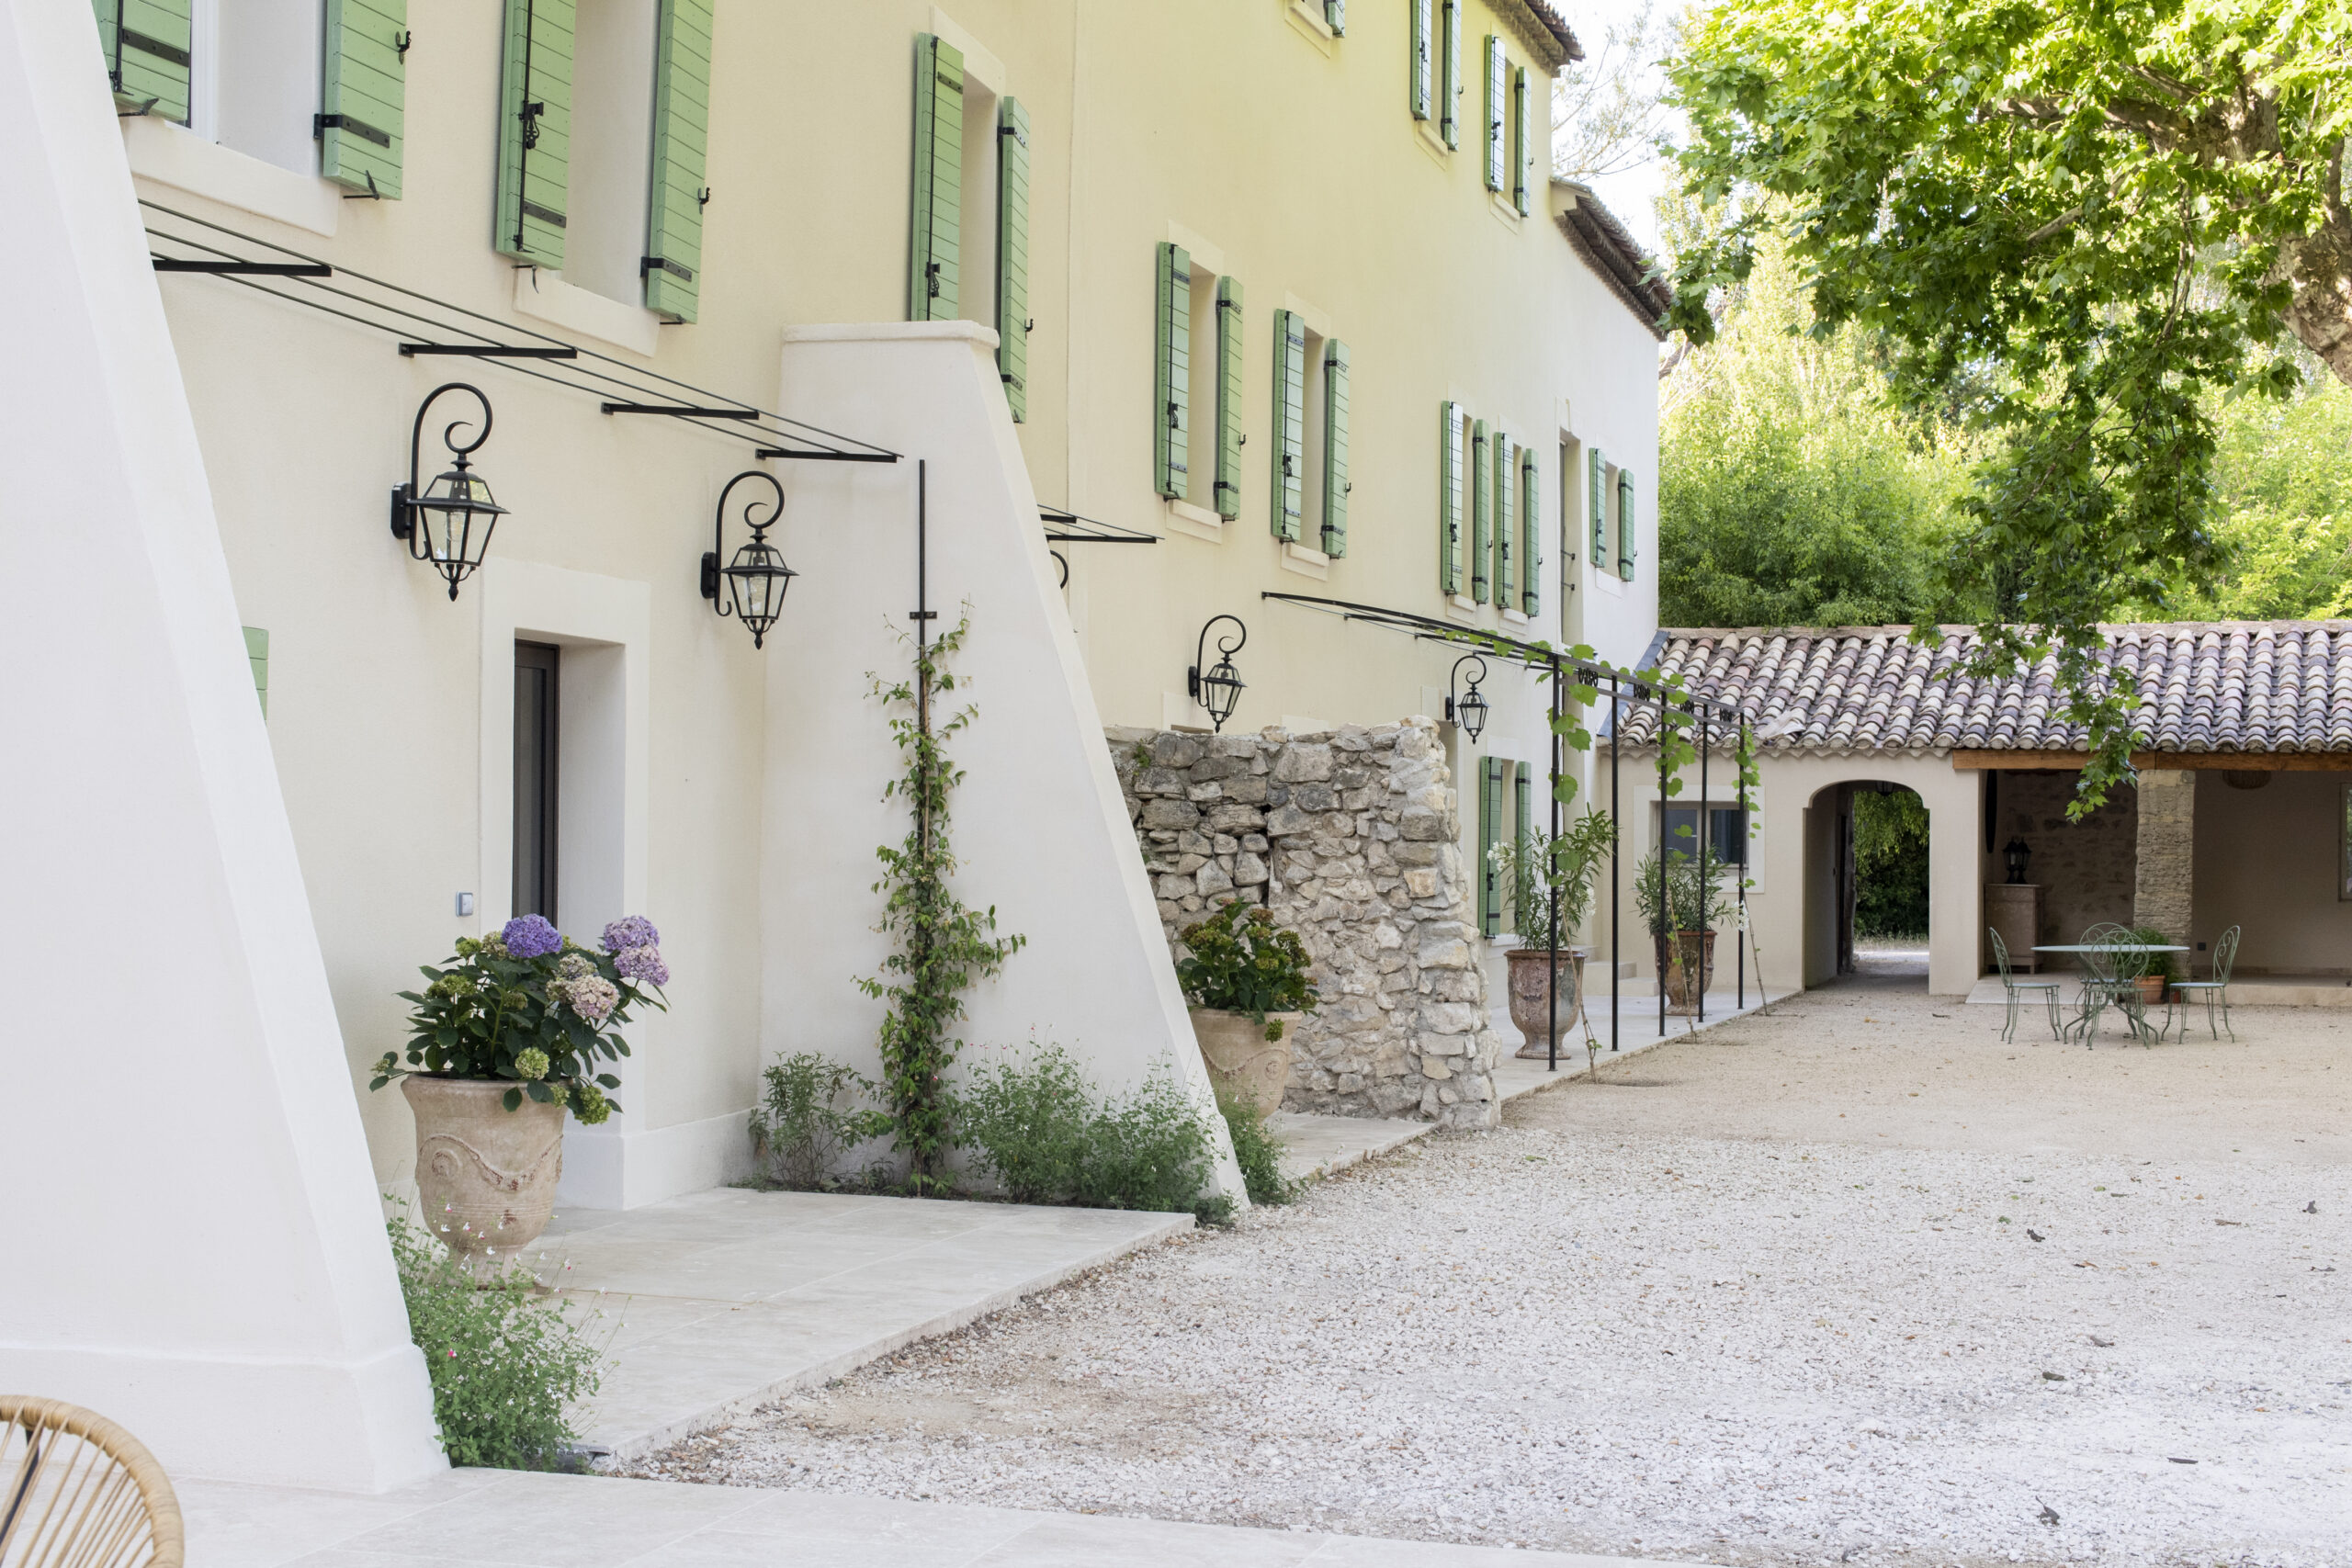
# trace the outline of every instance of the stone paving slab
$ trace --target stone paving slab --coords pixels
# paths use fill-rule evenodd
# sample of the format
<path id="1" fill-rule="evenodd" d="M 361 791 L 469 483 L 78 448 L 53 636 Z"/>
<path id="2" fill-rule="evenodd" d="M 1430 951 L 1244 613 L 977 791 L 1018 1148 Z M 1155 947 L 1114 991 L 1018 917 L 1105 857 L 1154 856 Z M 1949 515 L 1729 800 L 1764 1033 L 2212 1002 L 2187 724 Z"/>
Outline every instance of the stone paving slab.
<path id="1" fill-rule="evenodd" d="M 1634 1560 L 1217 1526 L 1098 1515 L 1068 1515 L 803 1491 L 720 1487 L 625 1478 L 460 1470 L 373 1498 L 199 1480 L 178 1483 L 191 1568 L 433 1568 L 460 1563 L 517 1568 L 720 1568 L 787 1562 L 797 1568 L 1639 1568 Z"/>
<path id="2" fill-rule="evenodd" d="M 1024 1297 L 1193 1226 L 1189 1215 L 718 1188 L 629 1212 L 563 1210 L 528 1256 L 542 1279 L 589 1315 L 588 1335 L 608 1351 L 602 1388 L 582 1418 L 584 1446 L 631 1458 L 725 1421 L 730 1415 L 786 1393 L 814 1386 L 921 1338 L 952 1331 Z"/>
<path id="3" fill-rule="evenodd" d="M 1283 1174 L 1294 1182 L 1319 1178 L 1388 1152 L 1434 1132 L 1437 1123 L 1415 1119 L 1382 1119 L 1346 1117 L 1279 1111 L 1267 1119 L 1268 1127 L 1281 1144 Z"/>

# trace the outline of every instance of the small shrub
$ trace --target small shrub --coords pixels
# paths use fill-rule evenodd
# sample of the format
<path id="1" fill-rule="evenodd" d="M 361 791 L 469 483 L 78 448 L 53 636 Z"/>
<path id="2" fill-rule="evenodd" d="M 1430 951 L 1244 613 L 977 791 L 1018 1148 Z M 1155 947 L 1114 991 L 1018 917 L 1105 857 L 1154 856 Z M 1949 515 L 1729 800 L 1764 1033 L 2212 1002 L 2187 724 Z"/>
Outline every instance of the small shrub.
<path id="1" fill-rule="evenodd" d="M 1248 1197 L 1253 1204 L 1288 1204 L 1295 1196 L 1295 1186 L 1281 1169 L 1281 1145 L 1267 1126 L 1264 1113 L 1250 1101 L 1220 1096 L 1219 1105 L 1244 1181 Z"/>
<path id="2" fill-rule="evenodd" d="M 956 1104 L 956 1134 L 980 1170 L 994 1176 L 1015 1201 L 1159 1212 L 1191 1212 L 1214 1224 L 1229 1214 L 1230 1201 L 1202 1197 L 1211 1171 L 1211 1134 L 1200 1108 L 1163 1066 L 1129 1095 L 1105 1100 L 1097 1095 L 1075 1060 L 1062 1047 L 1047 1043 L 1021 1061 L 1007 1061 L 976 1071 Z"/>
<path id="3" fill-rule="evenodd" d="M 972 1151 L 977 1164 L 998 1179 L 1015 1202 L 1066 1203 L 1078 1186 L 1097 1106 L 1078 1065 L 1060 1046 L 1050 1043 L 1035 1049 L 1026 1065 L 1007 1061 L 976 1071 L 956 1107 L 956 1140 Z"/>
<path id="4" fill-rule="evenodd" d="M 597 1391 L 602 1357 L 570 1319 L 568 1303 L 549 1304 L 535 1300 L 530 1274 L 514 1269 L 483 1283 L 400 1213 L 388 1225 L 413 1339 L 427 1361 L 438 1431 L 450 1464 L 527 1470 L 555 1469 L 578 1436 L 568 1408 Z"/>
<path id="5" fill-rule="evenodd" d="M 749 1128 L 755 1151 L 768 1163 L 768 1176 L 775 1185 L 806 1190 L 828 1186 L 834 1160 L 842 1150 L 889 1130 L 888 1118 L 863 1103 L 876 1087 L 853 1069 L 811 1051 L 780 1057 L 763 1070 L 763 1098 L 752 1112 Z"/>
<path id="6" fill-rule="evenodd" d="M 1297 933 L 1278 928 L 1268 909 L 1237 901 L 1226 904 L 1208 919 L 1182 931 L 1182 941 L 1189 954 L 1176 964 L 1179 982 L 1189 1002 L 1197 1007 L 1248 1014 L 1266 1029 L 1269 1041 L 1281 1039 L 1281 1024 L 1268 1021 L 1269 1012 L 1315 1012 L 1317 993 L 1308 976 L 1310 960 Z"/>

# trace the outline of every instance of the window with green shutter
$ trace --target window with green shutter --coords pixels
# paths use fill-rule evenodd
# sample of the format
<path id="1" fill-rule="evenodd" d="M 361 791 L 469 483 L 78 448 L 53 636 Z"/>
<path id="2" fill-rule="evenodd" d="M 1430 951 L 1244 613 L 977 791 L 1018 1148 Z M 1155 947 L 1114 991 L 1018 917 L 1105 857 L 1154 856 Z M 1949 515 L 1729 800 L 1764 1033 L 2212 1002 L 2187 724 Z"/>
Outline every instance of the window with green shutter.
<path id="1" fill-rule="evenodd" d="M 1326 342 L 1324 359 L 1324 411 L 1322 548 L 1327 556 L 1337 558 L 1347 555 L 1348 499 L 1352 485 L 1349 477 L 1350 355 L 1346 344 L 1334 338 Z"/>
<path id="2" fill-rule="evenodd" d="M 1275 537 L 1291 543 L 1299 540 L 1302 535 L 1305 456 L 1305 396 L 1306 346 L 1305 320 L 1298 313 L 1283 308 L 1274 313 L 1273 400 L 1274 453 L 1272 473 L 1273 499 L 1270 527 Z"/>
<path id="3" fill-rule="evenodd" d="M 1219 276 L 1216 290 L 1217 396 L 1217 441 L 1215 481 L 1215 511 L 1227 522 L 1238 517 L 1241 504 L 1241 461 L 1243 439 L 1243 378 L 1244 316 L 1242 286 L 1231 276 Z"/>
<path id="4" fill-rule="evenodd" d="M 998 266 L 996 317 L 1000 339 L 998 360 L 1012 418 L 1017 423 L 1025 421 L 1026 342 L 1030 328 L 1027 299 L 1031 149 L 1028 113 L 1017 98 L 1003 98 L 999 115 Z"/>
<path id="5" fill-rule="evenodd" d="M 505 0 L 497 185 L 494 209 L 493 248 L 519 261 L 559 269 L 563 265 L 568 199 L 571 65 L 575 11 L 573 0 Z"/>
<path id="6" fill-rule="evenodd" d="M 1508 73 L 1509 69 L 1501 38 L 1490 33 L 1485 39 L 1486 64 L 1484 95 L 1485 150 L 1485 184 L 1488 190 L 1499 193 L 1505 188 Z"/>
<path id="7" fill-rule="evenodd" d="M 1495 579 L 1494 601 L 1499 609 L 1516 609 L 1518 599 L 1514 443 L 1499 430 L 1494 435 L 1491 451 L 1494 516 Z"/>
<path id="8" fill-rule="evenodd" d="M 1609 562 L 1605 484 L 1607 465 L 1603 453 L 1595 446 L 1588 448 L 1589 485 L 1589 507 L 1592 566 L 1596 572 L 1609 570 Z"/>
<path id="9" fill-rule="evenodd" d="M 1532 94 L 1528 69 L 1523 66 L 1514 69 L 1512 82 L 1513 116 L 1515 124 L 1513 170 L 1513 206 L 1523 217 L 1531 212 L 1534 149 Z"/>
<path id="10" fill-rule="evenodd" d="M 1409 101 L 1412 116 L 1416 120 L 1428 120 L 1431 114 L 1431 103 L 1434 93 L 1434 69 L 1432 17 L 1435 0 L 1408 0 L 1410 15 Z"/>
<path id="11" fill-rule="evenodd" d="M 1520 454 L 1520 497 L 1522 570 L 1521 610 L 1532 619 L 1539 615 L 1542 602 L 1540 571 L 1544 562 L 1541 550 L 1539 467 L 1533 447 L 1522 447 Z"/>
<path id="12" fill-rule="evenodd" d="M 1189 254 L 1181 246 L 1162 241 L 1157 247 L 1157 288 L 1155 320 L 1155 488 L 1161 496 L 1182 500 L 1189 497 L 1188 446 L 1190 372 L 1191 275 Z"/>
<path id="13" fill-rule="evenodd" d="M 1439 459 L 1439 536 L 1441 592 L 1449 596 L 1460 593 L 1462 583 L 1462 481 L 1461 462 L 1462 416 L 1460 403 L 1449 400 L 1441 402 L 1441 437 Z"/>
<path id="14" fill-rule="evenodd" d="M 252 674 L 263 715 L 266 719 L 268 708 L 268 677 L 269 635 L 266 629 L 248 626 L 242 629 Z"/>
<path id="15" fill-rule="evenodd" d="M 1495 863 L 1494 852 L 1498 844 L 1503 821 L 1504 761 L 1497 757 L 1482 758 L 1478 830 L 1478 853 L 1481 931 L 1487 936 L 1499 935 L 1503 905 L 1500 872 Z"/>
<path id="16" fill-rule="evenodd" d="M 1460 141 L 1459 120 L 1463 67 L 1461 36 L 1461 0 L 1441 0 L 1442 11 L 1442 65 L 1439 113 L 1442 141 L 1448 148 L 1458 148 Z"/>
<path id="17" fill-rule="evenodd" d="M 191 108 L 192 0 L 93 0 L 103 51 L 118 109 L 131 113 L 151 113 L 186 124 Z"/>
<path id="18" fill-rule="evenodd" d="M 1471 598 L 1482 604 L 1490 600 L 1490 575 L 1492 499 L 1488 425 L 1483 419 L 1473 423 L 1468 457 L 1471 495 Z"/>
<path id="19" fill-rule="evenodd" d="M 1634 478 L 1630 471 L 1620 468 L 1618 477 L 1617 498 L 1618 574 L 1623 581 L 1634 581 L 1637 552 L 1636 513 Z"/>
<path id="20" fill-rule="evenodd" d="M 909 297 L 909 320 L 917 321 L 956 319 L 959 310 L 962 150 L 964 125 L 964 59 L 959 50 L 931 34 L 919 34 L 916 50 Z"/>
<path id="21" fill-rule="evenodd" d="M 321 144 L 321 175 L 352 190 L 385 199 L 400 198 L 404 133 L 404 54 L 407 43 L 406 0 L 325 0 L 321 100 L 314 131 Z"/>
<path id="22" fill-rule="evenodd" d="M 713 0 L 660 0 L 657 20 L 650 183 L 646 252 L 639 264 L 646 306 L 672 322 L 690 323 L 697 320 L 705 191 L 704 183 L 711 68 Z"/>

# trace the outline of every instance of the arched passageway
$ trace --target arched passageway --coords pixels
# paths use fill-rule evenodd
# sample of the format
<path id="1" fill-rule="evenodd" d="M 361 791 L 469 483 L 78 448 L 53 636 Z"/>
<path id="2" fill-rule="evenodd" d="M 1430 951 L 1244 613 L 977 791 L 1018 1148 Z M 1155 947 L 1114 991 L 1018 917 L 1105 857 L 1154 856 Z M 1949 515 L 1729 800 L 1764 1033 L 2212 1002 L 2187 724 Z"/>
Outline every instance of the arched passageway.
<path id="1" fill-rule="evenodd" d="M 1809 804 L 1806 886 L 1808 984 L 1820 985 L 1851 977 L 1924 989 L 1928 985 L 1932 921 L 1929 894 L 1929 815 L 1920 795 L 1909 787 L 1881 780 L 1850 780 L 1818 790 Z"/>

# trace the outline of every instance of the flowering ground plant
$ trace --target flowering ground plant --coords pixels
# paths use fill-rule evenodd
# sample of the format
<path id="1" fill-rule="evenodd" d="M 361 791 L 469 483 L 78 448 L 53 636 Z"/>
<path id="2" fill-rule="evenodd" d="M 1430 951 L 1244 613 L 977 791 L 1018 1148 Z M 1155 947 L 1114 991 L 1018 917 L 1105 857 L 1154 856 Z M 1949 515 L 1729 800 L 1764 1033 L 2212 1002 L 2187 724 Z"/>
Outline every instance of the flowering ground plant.
<path id="1" fill-rule="evenodd" d="M 661 989 L 670 978 L 652 922 L 633 915 L 605 926 L 600 949 L 588 949 L 565 937 L 542 917 L 530 915 L 509 920 L 499 933 L 478 939 L 459 938 L 454 958 L 446 966 L 422 966 L 425 988 L 398 993 L 413 1007 L 406 1052 L 389 1052 L 378 1062 L 372 1090 L 412 1074 L 512 1082 L 503 1102 L 510 1112 L 529 1100 L 566 1107 L 584 1124 L 602 1123 L 617 1106 L 605 1091 L 619 1087 L 617 1077 L 595 1066 L 631 1055 L 620 1032 L 637 1004 L 667 1008 Z"/>

